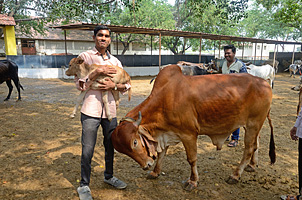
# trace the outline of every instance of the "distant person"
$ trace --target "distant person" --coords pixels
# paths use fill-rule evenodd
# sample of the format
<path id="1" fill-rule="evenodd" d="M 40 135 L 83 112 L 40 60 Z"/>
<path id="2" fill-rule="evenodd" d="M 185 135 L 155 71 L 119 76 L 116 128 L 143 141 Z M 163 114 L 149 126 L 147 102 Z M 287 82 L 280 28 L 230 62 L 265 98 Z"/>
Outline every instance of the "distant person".
<path id="1" fill-rule="evenodd" d="M 108 67 L 114 65 L 123 68 L 121 62 L 115 57 L 108 52 L 107 48 L 111 42 L 111 36 L 110 38 L 111 31 L 107 26 L 99 25 L 94 30 L 94 34 L 93 38 L 96 46 L 91 50 L 81 53 L 79 56 L 89 65 L 94 64 L 103 65 L 84 78 L 75 77 L 75 82 L 78 89 L 82 91 L 88 90 L 83 101 L 81 112 L 82 136 L 81 140 L 82 144 L 81 167 L 81 178 L 80 185 L 77 190 L 80 200 L 93 200 L 89 186 L 91 173 L 91 163 L 97 138 L 98 127 L 101 125 L 103 132 L 103 142 L 105 149 L 105 161 L 104 182 L 118 189 L 122 189 L 126 188 L 127 184 L 113 176 L 113 171 L 114 149 L 111 139 L 111 135 L 117 125 L 116 110 L 116 106 L 111 90 L 117 90 L 121 92 L 125 92 L 132 86 L 129 84 L 116 84 L 108 78 L 104 82 L 100 82 L 99 90 L 88 89 L 92 83 L 99 75 L 110 76 L 116 73 L 116 69 Z M 111 121 L 108 120 L 104 108 L 104 104 L 102 101 L 102 90 L 108 90 L 108 94 L 109 110 L 113 117 Z"/>
<path id="2" fill-rule="evenodd" d="M 235 49 L 234 45 L 226 45 L 228 46 L 224 46 L 224 56 L 226 60 L 224 62 L 222 66 L 222 72 L 223 74 L 238 73 L 247 73 L 247 69 L 244 63 L 235 57 L 236 53 L 236 47 Z M 236 147 L 239 143 L 239 138 L 240 128 L 239 128 L 233 132 L 232 135 L 231 140 L 228 144 L 227 146 L 230 147 Z"/>

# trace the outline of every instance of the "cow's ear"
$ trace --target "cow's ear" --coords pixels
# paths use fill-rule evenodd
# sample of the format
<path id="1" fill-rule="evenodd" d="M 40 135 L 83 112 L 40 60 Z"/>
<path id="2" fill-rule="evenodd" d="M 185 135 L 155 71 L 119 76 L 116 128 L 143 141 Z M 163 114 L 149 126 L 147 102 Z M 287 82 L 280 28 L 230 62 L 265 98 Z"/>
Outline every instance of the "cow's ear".
<path id="1" fill-rule="evenodd" d="M 140 125 L 138 131 L 138 132 L 144 136 L 150 141 L 156 142 L 157 144 L 157 142 L 149 133 L 144 127 L 145 126 Z"/>

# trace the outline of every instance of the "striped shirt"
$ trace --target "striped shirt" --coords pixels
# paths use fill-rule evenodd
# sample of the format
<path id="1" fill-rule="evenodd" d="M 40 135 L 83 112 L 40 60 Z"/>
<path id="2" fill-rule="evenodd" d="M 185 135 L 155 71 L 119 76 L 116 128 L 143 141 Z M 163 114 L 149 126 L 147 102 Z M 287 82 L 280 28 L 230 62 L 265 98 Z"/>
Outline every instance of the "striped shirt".
<path id="1" fill-rule="evenodd" d="M 233 62 L 228 68 L 227 63 L 227 61 L 224 62 L 222 68 L 222 74 L 239 73 L 246 73 L 247 71 L 246 65 L 241 61 L 236 58 L 235 57 L 235 62 Z"/>

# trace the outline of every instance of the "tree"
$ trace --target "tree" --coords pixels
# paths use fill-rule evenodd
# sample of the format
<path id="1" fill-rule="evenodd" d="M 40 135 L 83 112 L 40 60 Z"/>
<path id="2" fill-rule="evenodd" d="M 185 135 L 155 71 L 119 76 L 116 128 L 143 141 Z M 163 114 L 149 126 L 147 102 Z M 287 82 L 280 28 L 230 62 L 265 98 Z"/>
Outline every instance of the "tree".
<path id="1" fill-rule="evenodd" d="M 111 12 L 113 10 L 118 7 L 117 5 L 121 4 L 127 8 L 129 8 L 130 12 L 138 8 L 140 0 L 90 0 L 92 1 L 84 0 L 75 1 L 71 0 L 31 0 L 33 1 L 25 0 L 0 0 L 0 14 L 6 14 L 10 16 L 14 17 L 17 25 L 16 28 L 18 31 L 26 35 L 31 35 L 37 32 L 43 35 L 46 29 L 45 25 L 50 22 L 54 23 L 58 21 L 63 24 L 76 21 L 95 23 L 98 23 L 100 19 L 104 17 L 105 13 Z M 36 16 L 35 19 L 31 18 L 32 14 Z M 0 35 L 2 35 L 1 31 Z"/>
<path id="2" fill-rule="evenodd" d="M 274 24 L 279 24 L 280 28 L 290 30 L 290 32 L 287 37 L 287 39 L 293 39 L 296 41 L 301 41 L 302 37 L 302 1 L 300 0 L 279 0 L 269 1 L 257 0 L 256 2 L 260 5 L 261 5 L 269 11 L 271 15 L 273 20 L 272 20 Z"/>
<path id="3" fill-rule="evenodd" d="M 111 12 L 109 16 L 107 13 L 103 19 L 103 23 L 110 22 L 110 24 L 129 26 L 133 26 L 149 28 L 173 29 L 175 24 L 175 20 L 173 19 L 172 6 L 167 4 L 166 0 L 141 0 L 138 5 L 140 7 L 133 12 L 132 13 L 129 7 L 125 7 L 121 6 L 120 8 L 115 10 L 115 12 Z M 124 48 L 122 54 L 123 54 L 128 50 L 130 43 L 137 41 L 142 43 L 149 44 L 151 38 L 144 35 L 132 34 L 118 34 L 118 40 L 122 43 Z"/>
<path id="4" fill-rule="evenodd" d="M 240 19 L 247 17 L 245 10 L 247 9 L 247 0 L 241 0 L 237 1 L 229 0 L 216 1 L 212 0 L 176 0 L 174 9 L 175 11 L 174 16 L 177 23 L 175 28 L 179 30 L 209 33 L 213 34 L 236 35 L 238 34 L 237 28 L 235 26 Z M 184 41 L 178 37 L 170 37 L 163 39 L 163 44 L 175 54 L 183 54 L 185 49 L 191 48 L 195 50 L 199 49 L 200 44 L 199 39 L 186 39 L 186 47 Z M 214 48 L 214 41 L 207 40 L 202 42 L 202 49 Z"/>

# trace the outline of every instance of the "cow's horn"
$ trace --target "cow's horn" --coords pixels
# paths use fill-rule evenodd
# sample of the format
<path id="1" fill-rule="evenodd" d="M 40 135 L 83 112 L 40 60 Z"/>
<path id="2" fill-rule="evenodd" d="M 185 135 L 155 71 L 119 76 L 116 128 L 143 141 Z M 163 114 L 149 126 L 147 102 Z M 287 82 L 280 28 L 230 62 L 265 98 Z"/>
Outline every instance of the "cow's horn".
<path id="1" fill-rule="evenodd" d="M 138 117 L 137 121 L 134 122 L 134 125 L 139 126 L 142 120 L 141 110 L 140 112 L 139 110 Z"/>

